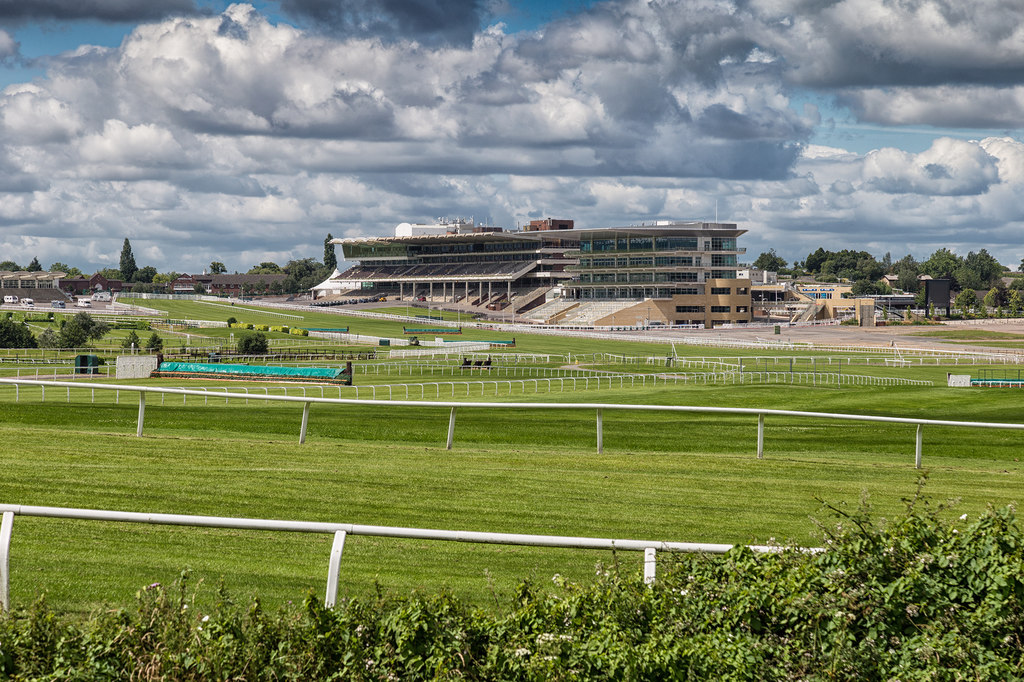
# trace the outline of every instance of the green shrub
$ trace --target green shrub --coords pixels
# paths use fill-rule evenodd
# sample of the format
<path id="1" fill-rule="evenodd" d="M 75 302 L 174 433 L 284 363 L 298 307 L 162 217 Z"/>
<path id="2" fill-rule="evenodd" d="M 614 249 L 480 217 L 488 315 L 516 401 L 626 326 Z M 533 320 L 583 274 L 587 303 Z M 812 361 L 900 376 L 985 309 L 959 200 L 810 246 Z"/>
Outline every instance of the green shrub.
<path id="1" fill-rule="evenodd" d="M 308 336 L 309 334 L 308 330 L 305 329 L 292 327 L 289 332 L 291 335 L 304 336 Z"/>
<path id="2" fill-rule="evenodd" d="M 239 353 L 251 355 L 263 354 L 267 353 L 268 347 L 268 342 L 266 336 L 261 333 L 257 332 L 252 334 L 242 334 L 237 343 L 237 349 Z"/>
<path id="3" fill-rule="evenodd" d="M 843 680 L 1020 679 L 1024 668 L 1024 536 L 1011 508 L 991 510 L 975 520 L 946 521 L 949 511 L 914 498 L 906 513 L 889 522 L 873 518 L 869 508 L 829 507 L 834 524 L 822 527 L 826 551 L 815 553 L 793 550 L 759 556 L 742 547 L 721 556 L 660 554 L 657 583 L 645 586 L 637 570 L 623 575 L 617 566 L 598 566 L 595 582 L 580 586 L 554 577 L 555 587 L 523 582 L 510 602 L 491 611 L 474 608 L 445 593 L 343 600 L 332 610 L 310 595 L 302 605 L 267 614 L 258 601 L 236 606 L 222 589 L 209 613 L 199 611 L 184 577 L 170 589 L 156 584 L 140 590 L 133 608 L 99 611 L 87 620 L 55 614 L 42 601 L 0 619 L 0 675 L 15 679 L 344 679 L 615 680 L 822 679 Z"/>
<path id="4" fill-rule="evenodd" d="M 253 330 L 260 331 L 264 332 L 269 331 L 269 326 L 265 324 L 257 324 L 252 326 Z"/>

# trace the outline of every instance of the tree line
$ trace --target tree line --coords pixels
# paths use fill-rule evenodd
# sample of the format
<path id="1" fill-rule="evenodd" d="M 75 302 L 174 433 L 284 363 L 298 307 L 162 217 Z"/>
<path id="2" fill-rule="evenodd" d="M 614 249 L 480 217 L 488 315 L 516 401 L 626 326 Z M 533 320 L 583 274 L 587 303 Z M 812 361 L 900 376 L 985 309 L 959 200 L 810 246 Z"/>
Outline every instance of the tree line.
<path id="1" fill-rule="evenodd" d="M 1001 265 L 985 248 L 962 257 L 945 248 L 938 249 L 923 261 L 918 261 L 911 253 L 895 261 L 888 252 L 880 261 L 867 251 L 842 250 L 830 251 L 820 247 L 802 260 L 796 260 L 790 265 L 772 249 L 759 255 L 753 264 L 756 268 L 793 276 L 813 275 L 818 281 L 829 282 L 848 280 L 853 284 L 853 295 L 874 295 L 892 293 L 892 289 L 881 281 L 883 275 L 895 275 L 895 287 L 907 293 L 918 293 L 921 288 L 920 275 L 927 275 L 935 279 L 949 279 L 954 291 L 996 290 L 996 305 L 1003 305 L 1009 300 L 1009 292 L 1001 280 L 1011 269 Z M 1024 278 L 1017 278 L 1008 289 L 1024 290 Z M 1024 258 L 1020 267 L 1024 271 Z"/>
<path id="2" fill-rule="evenodd" d="M 331 233 L 324 239 L 324 254 L 322 263 L 311 257 L 291 260 L 283 266 L 271 261 L 260 262 L 241 274 L 284 274 L 284 279 L 280 281 L 251 284 L 243 288 L 243 293 L 279 295 L 301 293 L 325 280 L 338 265 Z M 172 270 L 162 273 L 152 266 L 138 267 L 129 239 L 125 237 L 120 256 L 119 268 L 109 267 L 99 269 L 95 273 L 109 280 L 123 281 L 126 290 L 136 293 L 164 293 L 168 285 L 183 274 Z M 17 271 L 40 272 L 44 270 L 37 257 L 24 267 L 12 260 L 0 261 L 0 271 Z M 49 268 L 51 272 L 64 272 L 68 278 L 86 277 L 81 269 L 59 261 L 51 264 Z M 209 274 L 229 274 L 223 261 L 213 260 L 208 267 Z"/>

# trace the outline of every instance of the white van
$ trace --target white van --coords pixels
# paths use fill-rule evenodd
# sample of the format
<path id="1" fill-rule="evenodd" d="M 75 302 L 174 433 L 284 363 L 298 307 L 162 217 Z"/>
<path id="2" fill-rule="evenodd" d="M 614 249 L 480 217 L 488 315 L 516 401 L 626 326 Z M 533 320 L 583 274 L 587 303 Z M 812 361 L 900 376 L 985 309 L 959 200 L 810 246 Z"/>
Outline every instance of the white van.
<path id="1" fill-rule="evenodd" d="M 92 298 L 93 301 L 111 301 L 111 296 L 110 292 L 104 291 L 93 293 Z"/>
<path id="2" fill-rule="evenodd" d="M 34 300 L 30 298 L 22 298 L 21 300 L 21 304 L 25 307 L 34 307 Z"/>
<path id="3" fill-rule="evenodd" d="M 91 301 L 85 298 L 81 298 L 75 303 L 76 307 L 83 308 L 91 308 Z"/>
<path id="4" fill-rule="evenodd" d="M 5 295 L 3 299 L 3 304 L 18 304 L 19 300 L 18 296 L 14 295 Z"/>

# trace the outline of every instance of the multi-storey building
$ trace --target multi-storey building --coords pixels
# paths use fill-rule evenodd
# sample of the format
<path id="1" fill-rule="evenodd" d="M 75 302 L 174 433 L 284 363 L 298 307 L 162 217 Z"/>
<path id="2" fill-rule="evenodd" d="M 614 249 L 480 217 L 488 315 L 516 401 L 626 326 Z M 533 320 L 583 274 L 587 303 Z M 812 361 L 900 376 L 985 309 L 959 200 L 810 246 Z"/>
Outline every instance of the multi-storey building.
<path id="1" fill-rule="evenodd" d="M 737 278 L 737 256 L 746 250 L 737 246 L 737 238 L 746 232 L 734 224 L 697 222 L 661 222 L 651 225 L 576 230 L 580 243 L 578 264 L 570 269 L 579 275 L 573 283 L 573 294 L 578 300 L 615 299 L 643 300 L 650 310 L 645 319 L 657 319 L 668 324 L 702 324 L 709 326 L 725 323 L 750 321 L 750 280 Z"/>
<path id="2" fill-rule="evenodd" d="M 393 237 L 339 240 L 345 259 L 359 264 L 331 278 L 335 291 L 371 290 L 375 293 L 503 308 L 511 301 L 516 313 L 529 310 L 558 294 L 578 302 L 576 314 L 592 307 L 594 312 L 582 324 L 609 325 L 658 324 L 695 324 L 707 326 L 750 321 L 750 280 L 737 278 L 737 256 L 746 250 L 737 246 L 737 237 L 747 232 L 730 223 L 672 222 L 627 227 L 575 229 L 572 221 L 548 219 L 531 222 L 524 230 L 511 231 L 479 226 L 464 220 L 428 225 L 401 224 Z M 543 321 L 562 322 L 567 317 L 553 315 Z M 600 301 L 606 304 L 607 314 L 591 304 Z"/>

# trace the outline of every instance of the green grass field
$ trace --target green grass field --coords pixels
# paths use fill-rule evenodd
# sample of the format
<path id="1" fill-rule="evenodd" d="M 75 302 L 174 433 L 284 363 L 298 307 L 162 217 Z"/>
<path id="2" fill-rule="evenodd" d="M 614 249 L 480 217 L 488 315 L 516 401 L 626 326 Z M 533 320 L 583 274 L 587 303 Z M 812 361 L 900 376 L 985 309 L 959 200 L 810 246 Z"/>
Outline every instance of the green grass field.
<path id="1" fill-rule="evenodd" d="M 596 454 L 594 412 L 459 408 L 453 451 L 444 450 L 449 414 L 444 408 L 386 406 L 312 406 L 307 443 L 298 444 L 301 405 L 175 397 L 147 400 L 145 435 L 136 438 L 137 397 L 88 390 L 40 389 L 0 387 L 0 503 L 470 530 L 733 543 L 791 542 L 814 546 L 819 501 L 854 504 L 866 494 L 883 515 L 895 512 L 914 491 L 923 472 L 913 469 L 914 426 L 768 417 L 763 461 L 755 459 L 756 417 L 604 412 L 604 454 Z M 220 580 L 237 596 L 259 595 L 270 604 L 301 600 L 310 589 L 322 595 L 331 543 L 330 536 L 167 527 L 16 517 L 11 562 L 11 595 L 16 605 L 25 605 L 43 593 L 58 608 L 82 613 L 108 603 L 125 603 L 143 584 L 170 582 L 186 567 L 207 585 L 206 598 L 213 599 Z M 757 407 L 975 421 L 1020 422 L 1019 391 L 947 389 L 944 374 L 977 371 L 954 366 L 846 367 L 842 371 L 933 380 L 933 387 L 820 387 L 801 385 L 682 385 L 519 393 L 484 396 L 489 401 L 596 402 Z M 377 590 L 450 590 L 482 605 L 503 602 L 522 578 L 549 582 L 554 574 L 586 581 L 599 561 L 639 571 L 641 555 L 350 537 L 342 560 L 341 593 L 354 596 Z M 1011 431 L 925 427 L 924 436 L 925 491 L 936 500 L 961 499 L 953 514 L 977 514 L 988 505 L 1021 502 L 1023 433 Z M 524 335 L 516 337 L 519 351 L 666 355 L 665 345 Z M 423 366 L 405 374 L 356 374 L 362 386 L 432 381 L 478 381 L 479 373 L 453 377 Z M 747 370 L 789 363 L 749 360 L 760 352 L 676 347 L 680 355 L 744 357 Z M 220 320 L 225 306 L 175 302 L 175 315 L 194 318 L 208 308 Z M 665 372 L 664 366 L 589 363 L 595 368 L 642 373 Z M 312 312 L 357 327 L 365 320 Z M 817 356 L 817 371 L 832 371 L 825 356 Z M 369 320 L 393 332 L 402 323 Z M 146 380 L 147 385 L 182 385 L 181 381 Z"/>

